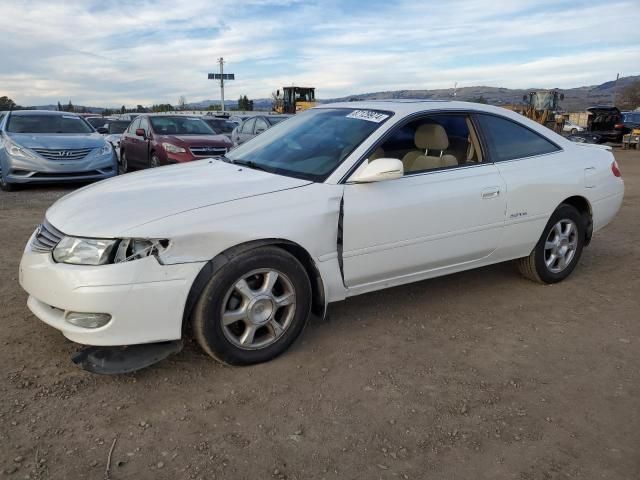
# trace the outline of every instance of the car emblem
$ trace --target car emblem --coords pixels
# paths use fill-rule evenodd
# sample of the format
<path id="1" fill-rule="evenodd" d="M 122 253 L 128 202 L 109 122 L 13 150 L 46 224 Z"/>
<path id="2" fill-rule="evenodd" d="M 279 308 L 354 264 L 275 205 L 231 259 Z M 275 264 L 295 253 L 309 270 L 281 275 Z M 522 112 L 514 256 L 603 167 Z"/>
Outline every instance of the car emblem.
<path id="1" fill-rule="evenodd" d="M 67 157 L 71 156 L 71 152 L 69 151 L 60 151 L 56 153 L 60 157 Z"/>

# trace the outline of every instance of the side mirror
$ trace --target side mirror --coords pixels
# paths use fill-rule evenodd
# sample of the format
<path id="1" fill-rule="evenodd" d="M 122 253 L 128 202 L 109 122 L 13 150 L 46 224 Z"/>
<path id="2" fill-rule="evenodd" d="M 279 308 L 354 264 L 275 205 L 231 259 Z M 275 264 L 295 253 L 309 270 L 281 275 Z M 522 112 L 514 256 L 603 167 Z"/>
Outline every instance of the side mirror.
<path id="1" fill-rule="evenodd" d="M 104 127 L 99 127 L 95 130 L 99 133 L 105 135 L 103 134 L 108 134 L 109 132 L 108 128 Z"/>
<path id="2" fill-rule="evenodd" d="M 367 183 L 376 182 L 401 178 L 404 174 L 404 168 L 401 160 L 394 158 L 379 158 L 368 162 L 365 168 L 353 177 L 352 181 L 356 183 Z"/>
<path id="3" fill-rule="evenodd" d="M 141 128 L 137 128 L 135 132 L 136 136 L 143 137 L 147 136 L 145 130 Z"/>
<path id="4" fill-rule="evenodd" d="M 255 133 L 257 135 L 262 133 L 266 130 L 264 128 L 260 128 L 256 130 Z"/>

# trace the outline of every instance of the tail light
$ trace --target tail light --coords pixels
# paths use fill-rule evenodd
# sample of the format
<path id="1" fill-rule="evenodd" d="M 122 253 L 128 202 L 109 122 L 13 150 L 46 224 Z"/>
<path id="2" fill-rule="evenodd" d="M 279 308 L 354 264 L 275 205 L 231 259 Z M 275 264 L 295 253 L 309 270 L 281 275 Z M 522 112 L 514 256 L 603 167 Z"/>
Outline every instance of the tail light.
<path id="1" fill-rule="evenodd" d="M 618 130 L 622 130 L 624 128 L 624 124 L 615 124 L 614 127 L 614 129 Z"/>
<path id="2" fill-rule="evenodd" d="M 619 169 L 616 161 L 613 161 L 611 165 L 611 169 L 614 176 L 619 177 L 621 177 L 621 173 Z"/>

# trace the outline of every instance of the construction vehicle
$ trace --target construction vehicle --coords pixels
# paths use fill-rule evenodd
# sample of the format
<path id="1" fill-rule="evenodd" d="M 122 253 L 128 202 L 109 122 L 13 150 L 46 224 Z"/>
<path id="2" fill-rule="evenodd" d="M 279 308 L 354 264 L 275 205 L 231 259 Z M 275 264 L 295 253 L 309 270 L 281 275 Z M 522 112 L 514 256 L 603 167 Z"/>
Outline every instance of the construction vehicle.
<path id="1" fill-rule="evenodd" d="M 282 96 L 280 90 L 277 91 L 274 109 L 277 113 L 294 114 L 313 107 L 316 105 L 315 94 L 315 87 L 305 87 L 291 86 L 289 87 L 283 87 Z"/>
<path id="2" fill-rule="evenodd" d="M 527 95 L 523 96 L 523 104 L 519 105 L 506 105 L 503 107 L 517 112 L 536 122 L 549 128 L 557 133 L 562 134 L 565 120 L 563 115 L 558 113 L 559 109 L 559 102 L 564 99 L 564 94 L 556 90 L 540 90 L 538 91 L 532 91 Z"/>

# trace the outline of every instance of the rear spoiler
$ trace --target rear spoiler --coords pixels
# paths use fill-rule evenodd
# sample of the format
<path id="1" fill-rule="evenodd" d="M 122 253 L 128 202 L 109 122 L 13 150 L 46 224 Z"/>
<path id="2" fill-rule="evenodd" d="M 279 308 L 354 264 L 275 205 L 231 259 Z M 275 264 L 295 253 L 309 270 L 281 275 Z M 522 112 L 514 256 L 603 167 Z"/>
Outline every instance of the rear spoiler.
<path id="1" fill-rule="evenodd" d="M 608 151 L 612 151 L 612 147 L 608 145 L 596 144 L 573 142 L 575 146 L 594 148 L 603 150 Z"/>

